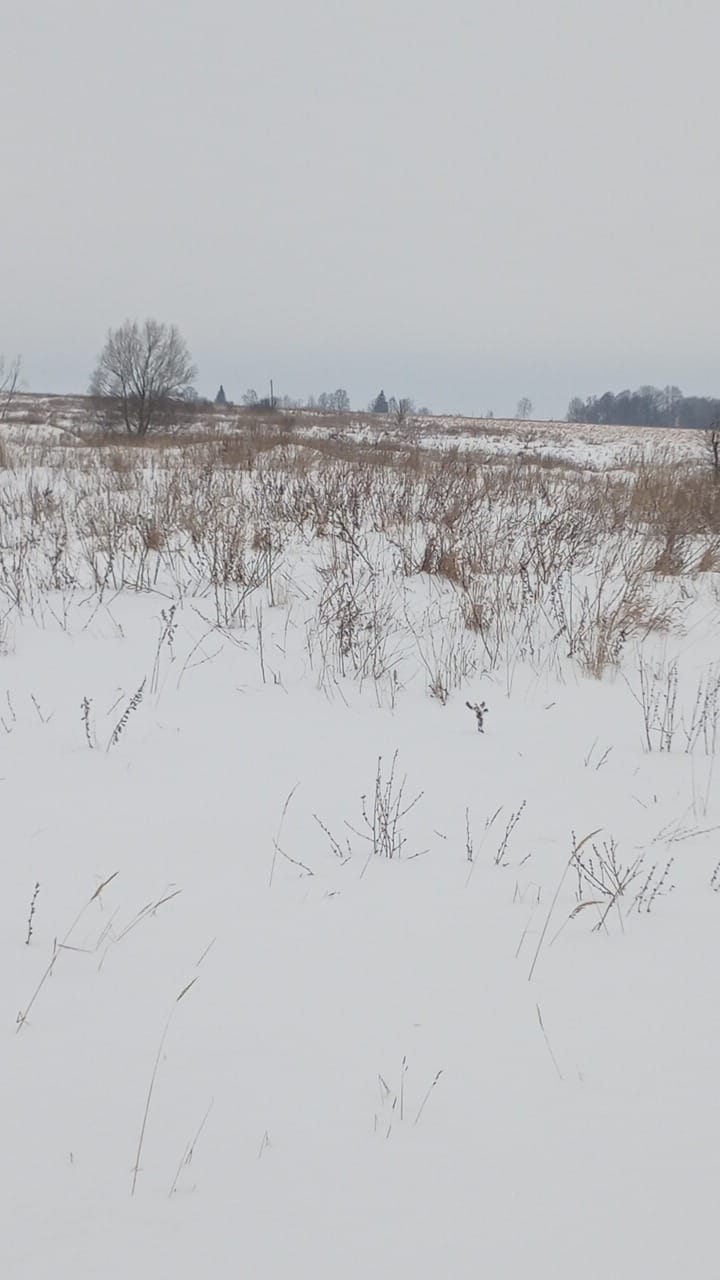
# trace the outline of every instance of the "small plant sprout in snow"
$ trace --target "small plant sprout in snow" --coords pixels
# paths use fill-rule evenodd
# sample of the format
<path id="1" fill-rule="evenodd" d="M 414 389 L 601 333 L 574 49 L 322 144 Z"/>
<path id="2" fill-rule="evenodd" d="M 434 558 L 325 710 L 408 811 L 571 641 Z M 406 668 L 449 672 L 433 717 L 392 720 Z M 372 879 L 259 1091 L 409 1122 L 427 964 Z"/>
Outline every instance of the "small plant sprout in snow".
<path id="1" fill-rule="evenodd" d="M 121 717 L 115 727 L 108 743 L 107 751 L 117 744 L 129 720 L 131 715 L 140 705 L 142 701 L 146 682 L 144 677 L 135 694 L 133 695 Z"/>
<path id="2" fill-rule="evenodd" d="M 150 684 L 150 694 L 158 692 L 161 655 L 164 644 L 168 648 L 171 662 L 175 661 L 173 646 L 178 625 L 175 619 L 177 606 L 174 602 L 168 610 L 162 609 L 160 615 L 160 629 L 157 643 Z"/>
<path id="3" fill-rule="evenodd" d="M 465 821 L 466 841 L 465 845 L 466 859 L 469 863 L 473 864 L 474 850 L 471 828 L 469 807 L 465 809 Z"/>
<path id="4" fill-rule="evenodd" d="M 94 749 L 95 745 L 95 737 L 91 722 L 91 714 L 92 700 L 85 696 L 82 701 L 81 706 L 81 714 L 87 743 L 90 749 Z"/>
<path id="5" fill-rule="evenodd" d="M 593 760 L 595 750 L 598 745 L 598 739 L 596 736 L 584 760 L 584 764 L 587 769 L 593 761 L 593 766 L 596 772 L 600 770 L 607 761 L 613 749 L 613 746 L 608 746 L 600 755 L 596 760 Z"/>
<path id="6" fill-rule="evenodd" d="M 511 814 L 506 826 L 504 834 L 494 858 L 495 866 L 506 865 L 504 861 L 507 853 L 509 839 L 518 823 L 526 807 L 527 802 L 524 799 L 518 809 Z"/>
<path id="7" fill-rule="evenodd" d="M 405 801 L 406 777 L 399 781 L 396 776 L 398 751 L 393 756 L 389 774 L 385 778 L 383 771 L 382 757 L 378 758 L 374 791 L 371 808 L 366 795 L 361 796 L 362 827 L 358 828 L 345 820 L 345 827 L 368 847 L 368 854 L 359 878 L 364 876 L 370 862 L 375 856 L 390 860 L 404 857 L 414 858 L 426 853 L 426 849 L 409 854 L 405 852 L 408 838 L 402 821 L 422 798 L 424 793 L 420 792 L 409 802 Z M 346 837 L 344 846 L 332 833 L 323 820 L 314 814 L 314 818 L 329 840 L 333 854 L 344 864 L 353 856 L 352 843 Z"/>
<path id="8" fill-rule="evenodd" d="M 406 777 L 399 783 L 396 778 L 397 750 L 393 756 L 389 776 L 383 778 L 382 757 L 378 759 L 372 809 L 368 809 L 367 796 L 361 797 L 364 830 L 358 831 L 350 826 L 351 831 L 369 844 L 369 855 L 362 873 L 363 876 L 373 855 L 387 859 L 401 858 L 408 840 L 402 824 L 403 820 L 422 798 L 423 792 L 418 793 L 408 804 L 404 799 Z"/>
<path id="9" fill-rule="evenodd" d="M 400 1067 L 398 1091 L 392 1088 L 382 1074 L 378 1073 L 378 1080 L 380 1096 L 380 1110 L 386 1114 L 386 1120 L 382 1122 L 377 1112 L 374 1116 L 374 1133 L 381 1132 L 386 1140 L 390 1138 L 395 1122 L 402 1125 L 406 1118 L 408 1101 L 405 1082 L 409 1067 L 407 1056 L 404 1056 Z M 437 1072 L 422 1096 L 416 1104 L 412 1123 L 413 1127 L 417 1126 L 433 1091 L 437 1085 L 443 1073 L 441 1068 Z"/>
<path id="10" fill-rule="evenodd" d="M 33 693 L 30 697 L 41 724 L 48 724 L 52 718 L 52 713 L 49 715 L 45 715 L 37 699 Z"/>
<path id="11" fill-rule="evenodd" d="M 39 882 L 36 882 L 30 904 L 29 913 L 27 924 L 27 933 L 25 943 L 29 946 L 33 933 L 33 920 L 36 909 L 36 904 L 40 888 Z"/>
<path id="12" fill-rule="evenodd" d="M 670 875 L 674 861 L 674 857 L 670 856 L 662 867 L 657 864 L 653 864 L 632 904 L 631 910 L 635 909 L 638 913 L 650 914 L 658 898 L 672 892 L 676 886 L 670 880 Z"/>
<path id="13" fill-rule="evenodd" d="M 482 835 L 478 849 L 476 851 L 471 834 L 469 820 L 469 810 L 466 808 L 466 861 L 470 864 L 465 884 L 466 889 L 468 887 L 478 861 L 479 855 L 485 843 L 487 837 L 494 824 L 502 811 L 501 805 L 485 821 Z"/>
<path id="14" fill-rule="evenodd" d="M 477 729 L 479 733 L 484 733 L 484 721 L 485 717 L 488 713 L 488 709 L 484 701 L 480 703 L 472 704 L 466 700 L 466 707 L 474 713 L 476 719 Z"/>
<path id="15" fill-rule="evenodd" d="M 313 814 L 314 819 L 324 833 L 330 843 L 333 854 L 343 863 L 349 860 L 352 856 L 352 850 L 349 839 L 345 836 L 345 846 L 343 847 L 327 826 L 317 814 Z"/>

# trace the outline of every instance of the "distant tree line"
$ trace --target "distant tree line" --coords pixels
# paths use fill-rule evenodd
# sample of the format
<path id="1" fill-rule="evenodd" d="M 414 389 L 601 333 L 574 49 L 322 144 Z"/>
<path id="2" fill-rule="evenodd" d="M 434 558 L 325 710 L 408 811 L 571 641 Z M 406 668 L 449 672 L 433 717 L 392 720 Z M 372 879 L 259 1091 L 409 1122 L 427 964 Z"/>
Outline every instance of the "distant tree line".
<path id="1" fill-rule="evenodd" d="M 297 398 L 286 395 L 275 395 L 272 401 L 268 398 L 261 398 L 255 389 L 249 388 L 241 398 L 241 402 L 246 409 L 264 411 L 275 409 L 288 411 L 299 410 L 343 414 L 351 411 L 350 397 L 345 389 L 339 388 L 331 392 L 324 392 L 304 398 Z M 409 397 L 387 397 L 382 389 L 369 403 L 368 411 L 375 414 L 388 416 L 401 423 L 416 415 L 429 416 L 429 410 L 425 407 L 417 409 L 413 400 Z M 222 385 L 215 400 L 215 404 L 228 404 L 224 391 Z"/>
<path id="2" fill-rule="evenodd" d="M 398 423 L 403 423 L 413 416 L 429 416 L 429 411 L 426 406 L 417 409 L 414 401 L 409 397 L 386 397 L 383 389 L 368 405 L 368 411 L 375 414 L 391 416 Z"/>
<path id="3" fill-rule="evenodd" d="M 720 417 L 720 400 L 708 397 L 685 396 L 677 386 L 667 386 L 661 389 L 653 386 L 643 386 L 634 391 L 624 390 L 618 393 L 607 392 L 598 397 L 592 396 L 585 400 L 575 397 L 570 403 L 567 415 L 567 421 L 609 425 L 676 427 L 694 429 L 706 429 Z"/>
<path id="4" fill-rule="evenodd" d="M 129 434 L 143 437 L 151 430 L 175 419 L 185 410 L 202 407 L 211 403 L 198 397 L 194 384 L 196 371 L 186 344 L 176 327 L 149 319 L 142 324 L 130 320 L 108 332 L 90 381 L 90 393 L 96 403 L 96 410 L 110 428 L 122 424 Z M 241 402 L 245 409 L 257 413 L 304 410 L 342 415 L 351 412 L 350 397 L 344 387 L 302 400 L 285 395 L 277 395 L 271 379 L 268 397 L 261 397 L 253 387 L 244 392 Z M 373 413 L 390 415 L 399 423 L 404 423 L 418 412 L 410 397 L 387 398 L 381 390 L 368 407 Z M 5 412 L 16 388 L 19 362 L 6 367 L 0 357 L 0 415 Z M 221 409 L 232 405 L 222 383 L 214 399 L 214 405 Z M 428 415 L 428 409 L 420 409 L 419 414 Z"/>

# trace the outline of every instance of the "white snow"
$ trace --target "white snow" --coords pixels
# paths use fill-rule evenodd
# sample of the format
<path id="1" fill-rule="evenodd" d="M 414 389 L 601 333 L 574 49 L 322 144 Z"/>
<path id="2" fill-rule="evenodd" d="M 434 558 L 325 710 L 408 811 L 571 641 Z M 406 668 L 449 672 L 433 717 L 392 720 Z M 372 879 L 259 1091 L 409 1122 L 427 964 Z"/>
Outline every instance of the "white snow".
<path id="1" fill-rule="evenodd" d="M 13 468 L 0 473 L 0 798 L 2 821 L 0 1032 L 2 1038 L 0 1264 L 7 1280 L 234 1277 L 545 1277 L 549 1280 L 715 1275 L 715 1205 L 720 1165 L 718 960 L 720 808 L 715 762 L 720 648 L 720 574 L 643 575 L 670 625 L 632 632 L 598 679 L 559 631 L 557 606 L 602 608 L 626 582 L 616 557 L 608 588 L 599 567 L 608 547 L 629 554 L 628 531 L 572 553 L 570 567 L 530 568 L 537 602 L 500 634 L 467 630 L 455 579 L 417 571 L 429 529 L 442 536 L 442 520 L 381 518 L 368 493 L 353 525 L 346 501 L 359 473 L 346 463 L 323 463 L 324 491 L 336 494 L 331 520 L 295 519 L 312 456 L 240 474 L 167 451 L 109 466 L 101 448 L 34 468 L 11 440 Z M 363 813 L 372 824 L 378 775 L 381 797 L 399 806 L 400 857 L 374 855 Z M 577 854 L 598 873 L 611 848 L 636 877 L 616 902 L 568 864 Z M 506 535 L 511 503 L 485 508 L 484 547 Z M 502 562 L 498 597 L 521 591 L 518 564 Z M 545 508 L 536 474 L 515 513 Z M 643 680 L 652 705 L 649 751 L 641 705 Z M 465 700 L 489 705 L 482 735 Z M 571 457 L 592 447 L 577 434 Z M 708 689 L 702 722 L 693 708 Z"/>

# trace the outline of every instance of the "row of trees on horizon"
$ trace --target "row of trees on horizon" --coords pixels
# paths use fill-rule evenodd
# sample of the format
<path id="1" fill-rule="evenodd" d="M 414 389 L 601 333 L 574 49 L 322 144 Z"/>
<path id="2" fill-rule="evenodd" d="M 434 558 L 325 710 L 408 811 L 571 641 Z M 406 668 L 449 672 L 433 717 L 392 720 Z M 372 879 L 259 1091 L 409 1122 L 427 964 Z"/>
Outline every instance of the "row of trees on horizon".
<path id="1" fill-rule="evenodd" d="M 142 436 L 154 425 L 160 425 L 173 404 L 201 405 L 210 403 L 198 396 L 194 385 L 197 373 L 187 345 L 176 327 L 150 319 L 141 324 L 129 321 L 109 332 L 90 381 L 89 393 L 104 404 L 108 413 L 131 434 Z M 705 430 L 720 423 L 720 398 L 685 396 L 679 387 L 669 385 L 663 388 L 648 386 L 571 400 L 566 417 L 568 422 L 626 426 L 669 427 Z M 261 397 L 251 388 L 240 398 L 243 407 L 252 412 L 305 410 L 341 414 L 351 412 L 350 396 L 343 387 L 301 400 L 285 395 L 276 395 L 271 382 L 268 396 Z M 382 389 L 366 407 L 371 414 L 386 415 L 399 423 L 431 413 L 426 407 L 417 408 L 411 397 L 388 397 Z M 0 356 L 0 419 L 17 389 L 20 365 L 19 359 L 7 366 Z M 531 399 L 524 397 L 518 402 L 515 418 L 528 421 L 534 415 Z M 231 405 L 222 385 L 214 400 L 219 407 Z M 492 410 L 482 416 L 492 418 Z"/>
<path id="2" fill-rule="evenodd" d="M 678 386 L 667 386 L 661 389 L 653 386 L 643 386 L 634 391 L 626 390 L 616 393 L 608 391 L 598 397 L 592 396 L 585 400 L 575 397 L 570 403 L 566 420 L 571 423 L 703 429 L 720 420 L 720 400 L 710 397 L 684 396 Z"/>
<path id="3" fill-rule="evenodd" d="M 266 410 L 277 409 L 285 411 L 301 410 L 343 414 L 353 411 L 348 391 L 342 388 L 302 398 L 276 394 L 271 390 L 269 395 L 261 398 L 255 389 L 251 388 L 242 395 L 241 404 L 247 409 Z M 383 389 L 367 404 L 367 412 L 391 416 L 401 422 L 413 416 L 429 416 L 430 410 L 426 407 L 417 408 L 415 402 L 409 397 L 387 397 Z M 222 384 L 215 398 L 215 404 L 222 406 L 230 405 Z"/>

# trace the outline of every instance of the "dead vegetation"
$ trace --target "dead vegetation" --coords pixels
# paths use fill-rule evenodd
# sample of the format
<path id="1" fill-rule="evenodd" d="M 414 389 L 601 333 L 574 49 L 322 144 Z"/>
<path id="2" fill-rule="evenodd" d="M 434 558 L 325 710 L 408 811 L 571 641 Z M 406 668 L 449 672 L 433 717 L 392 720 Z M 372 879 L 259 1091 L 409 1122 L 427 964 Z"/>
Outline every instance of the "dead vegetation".
<path id="1" fill-rule="evenodd" d="M 529 663 L 538 670 L 568 659 L 594 677 L 619 664 L 626 646 L 677 625 L 683 608 L 676 587 L 696 575 L 716 572 L 720 561 L 720 491 L 707 467 L 660 454 L 602 474 L 556 458 L 517 457 L 480 448 L 431 450 L 396 434 L 380 440 L 300 433 L 285 418 L 249 417 L 243 431 L 158 434 L 139 442 L 110 435 L 89 439 L 79 431 L 9 437 L 0 456 L 0 610 L 5 618 L 16 611 L 42 623 L 50 617 L 70 620 L 74 605 L 96 610 L 116 591 L 159 591 L 181 604 L 191 600 L 216 627 L 240 631 L 253 623 L 256 606 L 304 606 L 305 653 L 319 685 L 329 691 L 345 678 L 374 683 L 395 698 L 407 654 L 420 654 L 429 692 L 443 703 L 478 671 Z M 418 607 L 417 584 L 424 584 L 424 602 Z"/>

